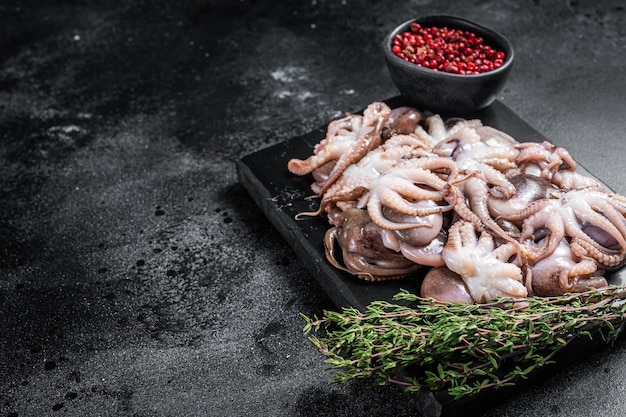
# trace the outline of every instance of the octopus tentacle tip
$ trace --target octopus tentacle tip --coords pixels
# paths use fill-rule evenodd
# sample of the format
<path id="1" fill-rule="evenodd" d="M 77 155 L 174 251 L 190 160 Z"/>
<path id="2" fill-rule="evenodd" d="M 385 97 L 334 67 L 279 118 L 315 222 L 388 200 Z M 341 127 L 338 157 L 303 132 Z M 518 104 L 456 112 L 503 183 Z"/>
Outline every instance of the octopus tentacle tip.
<path id="1" fill-rule="evenodd" d="M 370 273 L 362 272 L 360 272 L 356 274 L 359 278 L 363 280 L 372 282 L 377 281 L 382 281 L 388 279 L 387 277 L 376 277 Z"/>
<path id="2" fill-rule="evenodd" d="M 313 212 L 303 212 L 297 213 L 294 217 L 295 220 L 303 220 L 310 217 L 315 217 L 320 216 L 323 211 L 321 209 Z"/>
<path id="3" fill-rule="evenodd" d="M 476 172 L 467 172 L 460 175 L 459 175 L 454 178 L 450 181 L 449 182 L 450 185 L 455 186 L 459 186 L 461 185 L 470 179 L 473 178 L 479 174 Z"/>

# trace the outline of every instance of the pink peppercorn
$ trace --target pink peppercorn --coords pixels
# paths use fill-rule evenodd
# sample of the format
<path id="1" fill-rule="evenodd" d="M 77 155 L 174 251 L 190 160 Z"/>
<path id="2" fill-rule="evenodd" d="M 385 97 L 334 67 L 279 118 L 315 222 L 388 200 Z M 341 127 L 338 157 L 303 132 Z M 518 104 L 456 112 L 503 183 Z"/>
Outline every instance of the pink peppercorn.
<path id="1" fill-rule="evenodd" d="M 491 71 L 503 65 L 507 55 L 502 51 L 497 51 L 492 46 L 485 44 L 484 39 L 470 31 L 445 27 L 423 27 L 418 23 L 412 22 L 409 30 L 395 36 L 392 42 L 392 53 L 407 61 L 430 69 L 457 74 L 478 74 Z"/>

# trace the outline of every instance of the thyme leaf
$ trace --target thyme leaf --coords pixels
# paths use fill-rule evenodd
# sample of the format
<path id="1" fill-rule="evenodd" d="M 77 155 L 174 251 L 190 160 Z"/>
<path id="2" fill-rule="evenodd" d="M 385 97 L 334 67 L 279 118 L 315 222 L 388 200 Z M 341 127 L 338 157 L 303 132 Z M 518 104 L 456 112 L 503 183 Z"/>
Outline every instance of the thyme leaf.
<path id="1" fill-rule="evenodd" d="M 393 301 L 401 301 L 411 306 L 382 301 L 374 301 L 362 312 L 353 308 L 345 308 L 340 311 L 324 311 L 322 318 L 301 315 L 305 322 L 304 332 L 318 351 L 326 357 L 325 362 L 335 371 L 332 382 L 344 383 L 357 378 L 372 378 L 379 384 L 397 384 L 409 391 L 428 390 L 434 391 L 445 390 L 456 399 L 472 395 L 489 388 L 495 389 L 512 385 L 553 360 L 554 355 L 576 338 L 599 335 L 604 342 L 613 343 L 624 328 L 626 313 L 626 287 L 611 286 L 603 289 L 591 289 L 585 292 L 554 297 L 530 297 L 522 300 L 496 299 L 488 303 L 472 305 L 436 302 L 402 290 L 395 296 Z"/>

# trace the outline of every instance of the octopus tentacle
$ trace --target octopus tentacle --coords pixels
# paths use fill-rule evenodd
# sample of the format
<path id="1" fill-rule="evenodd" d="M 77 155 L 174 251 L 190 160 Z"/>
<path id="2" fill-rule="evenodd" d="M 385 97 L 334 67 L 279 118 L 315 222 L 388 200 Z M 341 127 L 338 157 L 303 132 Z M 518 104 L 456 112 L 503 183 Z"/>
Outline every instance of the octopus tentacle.
<path id="1" fill-rule="evenodd" d="M 381 132 L 392 110 L 384 103 L 378 102 L 369 105 L 364 112 L 363 120 L 366 125 L 373 128 L 372 130 L 359 137 L 359 139 L 343 153 L 333 168 L 327 179 L 319 190 L 319 194 L 323 194 L 341 175 L 349 166 L 357 162 L 367 154 L 367 153 L 381 144 Z"/>
<path id="2" fill-rule="evenodd" d="M 604 191 L 605 187 L 592 177 L 583 175 L 577 172 L 569 171 L 558 171 L 560 172 L 555 172 L 551 179 L 551 182 L 563 189 L 572 190 L 578 190 L 583 189 Z"/>
<path id="3" fill-rule="evenodd" d="M 381 204 L 401 213 L 414 216 L 425 216 L 430 214 L 446 212 L 452 209 L 454 205 L 438 205 L 432 208 L 420 208 L 415 205 L 416 202 L 425 201 L 441 201 L 445 199 L 445 195 L 438 192 L 430 192 L 425 190 L 412 194 L 414 197 L 423 192 L 424 198 L 417 198 L 414 200 L 407 200 L 407 197 L 412 197 L 403 194 L 399 191 L 384 188 L 375 193 L 379 196 Z"/>
<path id="4" fill-rule="evenodd" d="M 621 238 L 616 241 L 622 247 L 622 251 L 626 251 L 626 245 L 623 243 L 626 243 L 626 219 L 621 213 L 617 211 L 611 203 L 604 200 L 600 200 L 595 203 L 591 205 L 591 209 L 604 215 L 610 224 L 618 231 Z"/>
<path id="5" fill-rule="evenodd" d="M 543 141 L 542 144 L 547 150 L 551 152 L 551 157 L 547 168 L 551 171 L 559 169 L 562 169 L 570 171 L 574 171 L 578 165 L 571 155 L 565 148 L 558 146 L 554 145 L 547 141 Z"/>
<path id="6" fill-rule="evenodd" d="M 558 278 L 559 284 L 562 289 L 566 291 L 571 291 L 575 286 L 578 282 L 578 276 L 572 273 L 572 270 L 564 269 L 559 273 Z"/>
<path id="7" fill-rule="evenodd" d="M 626 216 L 626 197 L 622 196 L 612 193 L 603 192 L 603 197 L 605 201 L 609 204 L 619 213 L 623 216 Z M 623 217 L 621 220 L 626 221 L 626 217 Z"/>
<path id="8" fill-rule="evenodd" d="M 530 142 L 516 145 L 520 152 L 516 162 L 520 167 L 524 171 L 533 165 L 537 166 L 540 170 L 542 177 L 549 180 L 559 171 L 574 171 L 576 168 L 576 162 L 565 148 L 556 146 L 546 141 L 539 143 Z"/>
<path id="9" fill-rule="evenodd" d="M 531 296 L 536 295 L 535 294 L 532 283 L 533 283 L 533 271 L 531 266 L 527 263 L 523 263 L 522 267 L 521 268 L 523 272 L 523 279 L 524 285 L 527 291 L 528 296 Z"/>
<path id="10" fill-rule="evenodd" d="M 487 199 L 488 189 L 486 182 L 476 177 L 472 177 L 464 182 L 464 194 L 468 197 L 470 210 L 478 217 L 485 227 L 497 236 L 516 245 L 520 244 L 510 237 L 491 216 L 488 209 Z"/>
<path id="11" fill-rule="evenodd" d="M 416 200 L 442 200 L 447 193 L 448 183 L 429 171 L 419 168 L 414 168 L 410 169 L 401 169 L 389 173 L 378 180 L 373 189 L 392 190 L 405 197 Z"/>
<path id="12" fill-rule="evenodd" d="M 462 194 L 463 194 L 458 185 L 452 187 L 455 191 L 457 195 L 461 196 L 461 198 L 456 198 L 454 204 L 454 208 L 455 212 L 460 218 L 469 223 L 473 226 L 476 231 L 482 231 L 484 227 L 481 220 L 479 216 L 474 213 L 467 203 L 467 201 Z"/>
<path id="13" fill-rule="evenodd" d="M 515 264 L 507 262 L 510 254 L 517 252 L 514 244 L 499 251 L 495 249 L 495 242 L 491 234 L 483 231 L 478 239 L 472 224 L 462 221 L 458 221 L 450 228 L 448 241 L 442 252 L 442 256 L 448 268 L 461 276 L 474 300 L 480 303 L 492 298 L 504 296 L 518 298 L 527 296 L 527 291 L 522 281 L 522 269 Z"/>
<path id="14" fill-rule="evenodd" d="M 584 193 L 580 191 L 571 191 L 564 195 L 562 200 L 571 211 L 562 210 L 564 216 L 567 216 L 569 221 L 565 221 L 566 227 L 566 231 L 570 236 L 575 237 L 581 234 L 585 234 L 590 241 L 594 239 L 585 233 L 580 226 L 578 222 L 582 222 L 597 227 L 615 239 L 622 249 L 626 250 L 626 234 L 619 231 L 624 229 L 623 224 L 616 225 L 606 217 L 593 208 L 600 206 L 606 210 L 610 205 L 601 203 L 604 201 L 597 196 L 588 192 Z"/>
<path id="15" fill-rule="evenodd" d="M 562 240 L 565 234 L 565 227 L 556 207 L 549 205 L 542 210 L 536 212 L 527 218 L 523 224 L 520 239 L 522 243 L 527 242 L 523 246 L 524 254 L 529 261 L 537 262 L 552 254 Z M 542 228 L 549 230 L 549 236 L 542 239 L 543 243 L 539 247 L 535 247 L 532 243 L 535 239 L 535 233 Z"/>
<path id="16" fill-rule="evenodd" d="M 478 133 L 481 138 L 481 141 L 487 144 L 500 147 L 504 147 L 515 148 L 519 142 L 512 137 L 508 134 L 502 131 L 491 126 L 480 126 L 475 128 L 476 132 Z"/>
<path id="17" fill-rule="evenodd" d="M 464 119 L 460 119 L 449 128 L 447 132 L 447 137 L 453 137 L 457 135 L 462 129 L 468 128 L 474 130 L 480 134 L 481 129 L 486 127 L 482 125 L 482 121 L 478 119 L 470 119 L 468 120 Z"/>
<path id="18" fill-rule="evenodd" d="M 516 167 L 515 160 L 518 154 L 517 148 L 500 146 L 499 147 L 493 146 L 489 146 L 481 142 L 478 145 L 473 147 L 467 151 L 471 160 L 489 165 L 496 164 L 494 165 L 502 164 L 507 167 Z"/>
<path id="19" fill-rule="evenodd" d="M 564 269 L 559 273 L 558 277 L 559 285 L 565 291 L 572 291 L 578 284 L 581 277 L 591 275 L 597 270 L 596 264 L 591 260 L 587 259 L 583 259 L 572 266 L 572 267 Z"/>
<path id="20" fill-rule="evenodd" d="M 503 219 L 515 222 L 523 220 L 547 206 L 554 204 L 555 200 L 547 199 L 541 199 L 529 203 L 527 207 L 515 213 L 505 213 L 500 215 L 495 219 Z"/>
<path id="21" fill-rule="evenodd" d="M 430 150 L 430 148 L 422 139 L 415 135 L 411 134 L 395 134 L 395 135 L 386 140 L 382 146 L 381 144 L 381 149 L 386 152 L 392 152 L 396 149 L 406 146 L 416 150 L 420 149 L 423 150 Z"/>
<path id="22" fill-rule="evenodd" d="M 367 210 L 373 222 L 382 228 L 390 230 L 405 230 L 420 227 L 430 227 L 430 224 L 425 224 L 413 222 L 399 222 L 387 219 L 383 212 L 384 203 L 381 198 L 381 194 L 392 193 L 388 190 L 383 190 L 379 193 L 372 193 L 367 204 Z M 394 204 L 392 208 L 402 214 L 418 217 L 423 217 L 444 212 L 450 210 L 453 206 L 443 206 L 435 205 L 431 207 L 422 207 L 414 203 L 410 203 L 398 196 L 399 201 Z M 385 200 L 388 204 L 391 198 Z M 431 200 L 421 200 L 424 201 L 433 201 Z M 404 201 L 401 205 L 400 201 Z M 386 206 L 391 208 L 391 205 Z"/>
<path id="23" fill-rule="evenodd" d="M 442 241 L 438 238 L 434 238 L 428 245 L 421 247 L 416 247 L 403 242 L 400 243 L 400 251 L 406 258 L 420 265 L 435 267 L 444 266 L 445 264 L 442 256 L 442 252 L 444 245 Z"/>
<path id="24" fill-rule="evenodd" d="M 573 253 L 582 258 L 591 259 L 603 268 L 610 270 L 617 269 L 625 265 L 626 261 L 625 253 L 608 249 L 603 247 L 593 240 L 585 239 L 578 237 L 574 237 L 570 243 L 570 247 Z"/>
<path id="25" fill-rule="evenodd" d="M 344 260 L 349 267 L 347 271 L 357 271 L 352 273 L 367 281 L 382 281 L 394 279 L 404 278 L 412 272 L 419 270 L 423 266 L 414 263 L 407 259 L 406 267 L 390 267 L 386 265 L 379 265 L 369 261 L 362 257 L 349 257 Z"/>
<path id="26" fill-rule="evenodd" d="M 487 184 L 493 185 L 495 187 L 489 192 L 493 195 L 499 198 L 509 198 L 515 194 L 516 190 L 514 186 L 506 177 L 502 172 L 488 165 L 481 166 L 480 173 L 484 177 Z"/>
<path id="27" fill-rule="evenodd" d="M 288 168 L 291 173 L 298 175 L 305 175 L 311 172 L 325 164 L 340 157 L 345 152 L 358 140 L 360 135 L 367 132 L 361 130 L 362 126 L 362 116 L 358 115 L 348 115 L 340 119 L 332 121 L 327 128 L 326 137 L 314 147 L 314 154 L 304 160 L 293 158 L 288 163 Z"/>
<path id="28" fill-rule="evenodd" d="M 608 197 L 615 203 L 619 205 L 621 213 L 626 215 L 626 196 L 621 195 L 616 193 L 610 192 L 609 194 L 608 192 Z"/>
<path id="29" fill-rule="evenodd" d="M 340 229 L 337 227 L 332 227 L 326 231 L 323 242 L 325 250 L 325 255 L 330 264 L 337 269 L 342 270 L 348 272 L 352 272 L 338 262 L 336 255 L 335 242 L 337 240 L 339 231 Z"/>
<path id="30" fill-rule="evenodd" d="M 517 246 L 508 242 L 499 246 L 492 251 L 492 254 L 494 258 L 502 262 L 509 262 L 512 258 L 517 256 L 517 252 L 518 250 Z"/>
<path id="31" fill-rule="evenodd" d="M 358 200 L 363 194 L 367 192 L 366 188 L 362 186 L 358 186 L 354 188 L 343 190 L 343 192 L 334 193 L 329 195 L 325 195 L 322 199 L 317 210 L 312 212 L 303 212 L 296 214 L 295 219 L 299 220 L 305 217 L 315 217 L 320 215 L 326 211 L 328 207 L 336 204 L 339 202 Z"/>
<path id="32" fill-rule="evenodd" d="M 495 243 L 490 233 L 486 231 L 482 231 L 476 243 L 477 250 L 487 253 L 489 252 L 493 252 L 495 247 Z"/>
<path id="33" fill-rule="evenodd" d="M 451 250 L 457 250 L 464 246 L 477 243 L 476 233 L 475 229 L 471 223 L 463 221 L 457 221 L 450 227 L 449 232 L 447 244 L 447 248 Z"/>
<path id="34" fill-rule="evenodd" d="M 441 116 L 436 114 L 429 117 L 425 120 L 425 124 L 428 129 L 428 133 L 432 140 L 436 143 L 445 139 L 446 138 L 447 130 L 444 122 Z"/>
<path id="35" fill-rule="evenodd" d="M 506 171 L 517 168 L 517 166 L 514 162 L 504 158 L 487 158 L 482 161 L 485 165 L 490 166 L 494 168 L 500 172 L 503 173 L 504 177 L 508 179 L 508 175 L 505 174 Z"/>
<path id="36" fill-rule="evenodd" d="M 428 156 L 420 158 L 409 159 L 398 164 L 398 171 L 416 169 L 420 169 L 427 170 L 436 175 L 444 177 L 445 181 L 450 182 L 454 180 L 459 175 L 459 168 L 457 164 L 448 158 L 437 156 Z"/>

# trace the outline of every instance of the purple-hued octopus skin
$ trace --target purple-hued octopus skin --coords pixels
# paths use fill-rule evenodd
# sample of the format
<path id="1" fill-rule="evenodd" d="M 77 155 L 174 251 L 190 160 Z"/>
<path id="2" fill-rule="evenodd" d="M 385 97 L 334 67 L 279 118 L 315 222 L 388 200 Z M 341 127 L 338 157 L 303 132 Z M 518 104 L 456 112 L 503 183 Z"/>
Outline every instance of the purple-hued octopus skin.
<path id="1" fill-rule="evenodd" d="M 352 208 L 347 210 L 342 214 L 343 220 L 341 227 L 333 227 L 326 232 L 324 243 L 327 258 L 333 266 L 370 281 L 377 281 L 398 278 L 407 276 L 421 268 L 421 266 L 407 259 L 399 252 L 387 248 L 383 242 L 381 230 L 376 224 L 372 222 L 365 210 Z M 343 265 L 339 263 L 335 248 L 335 240 L 340 244 Z"/>
<path id="2" fill-rule="evenodd" d="M 608 284 L 605 278 L 600 274 L 603 272 L 598 270 L 596 265 L 591 259 L 577 259 L 576 255 L 572 253 L 571 249 L 565 240 L 561 240 L 554 251 L 547 257 L 533 265 L 527 275 L 526 280 L 531 284 L 529 290 L 532 295 L 543 296 L 557 296 L 562 295 L 568 292 L 581 292 L 591 287 L 599 288 L 606 287 Z"/>
<path id="3" fill-rule="evenodd" d="M 388 125 L 383 128 L 382 135 L 383 142 L 395 135 L 407 135 L 413 133 L 423 118 L 422 113 L 410 107 L 400 107 L 392 110 L 388 120 Z"/>
<path id="4" fill-rule="evenodd" d="M 425 276 L 420 288 L 420 295 L 425 298 L 431 298 L 436 301 L 467 304 L 473 304 L 474 300 L 470 294 L 467 286 L 460 275 L 452 271 L 446 267 L 442 266 L 431 269 Z"/>
<path id="5" fill-rule="evenodd" d="M 443 214 L 437 211 L 423 215 L 410 215 L 396 211 L 390 208 L 385 208 L 383 215 L 396 225 L 401 225 L 405 227 L 382 228 L 382 236 L 385 247 L 402 253 L 404 257 L 418 264 L 425 266 L 443 266 L 444 262 L 441 256 L 446 237 L 442 233 L 444 222 Z M 422 200 L 414 204 L 426 210 L 439 207 L 433 200 Z"/>
<path id="6" fill-rule="evenodd" d="M 556 186 L 540 177 L 529 174 L 518 174 L 509 178 L 509 182 L 514 186 L 515 192 L 510 198 L 504 199 L 490 196 L 487 203 L 489 212 L 493 218 L 498 219 L 499 217 L 517 213 L 527 208 L 529 204 L 538 200 L 558 197 L 560 191 Z"/>

